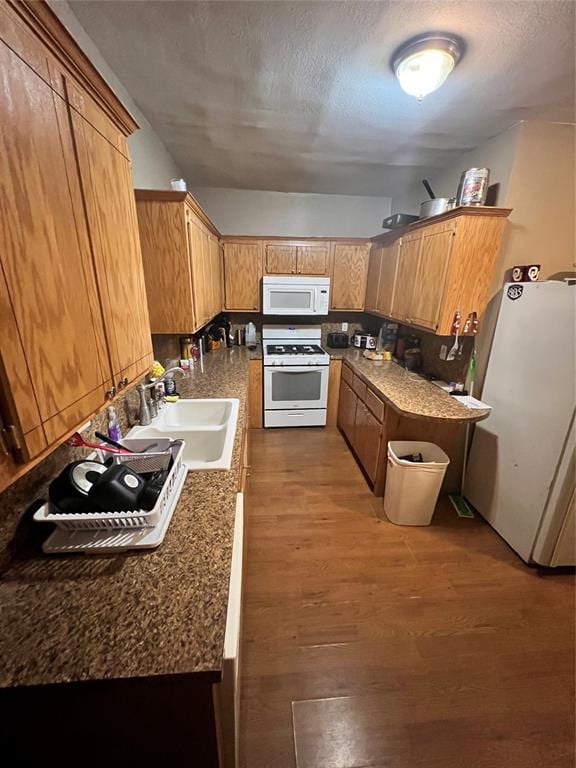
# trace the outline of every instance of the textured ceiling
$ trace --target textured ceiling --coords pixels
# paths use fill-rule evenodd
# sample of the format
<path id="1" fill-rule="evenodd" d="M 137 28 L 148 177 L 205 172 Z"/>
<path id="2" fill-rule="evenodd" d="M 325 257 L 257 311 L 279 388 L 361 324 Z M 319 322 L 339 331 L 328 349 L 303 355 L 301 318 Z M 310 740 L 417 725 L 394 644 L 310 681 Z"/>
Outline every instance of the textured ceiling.
<path id="1" fill-rule="evenodd" d="M 321 2 L 202 2 L 78 0 L 69 6 L 160 136 L 192 186 L 206 186 L 367 195 L 398 195 L 427 169 L 438 167 L 518 121 L 531 118 L 561 121 L 574 120 L 574 3 L 561 0 L 461 1 Z M 417 33 L 437 30 L 451 31 L 465 39 L 468 51 L 443 87 L 420 103 L 403 93 L 388 65 L 391 54 L 398 45 Z"/>

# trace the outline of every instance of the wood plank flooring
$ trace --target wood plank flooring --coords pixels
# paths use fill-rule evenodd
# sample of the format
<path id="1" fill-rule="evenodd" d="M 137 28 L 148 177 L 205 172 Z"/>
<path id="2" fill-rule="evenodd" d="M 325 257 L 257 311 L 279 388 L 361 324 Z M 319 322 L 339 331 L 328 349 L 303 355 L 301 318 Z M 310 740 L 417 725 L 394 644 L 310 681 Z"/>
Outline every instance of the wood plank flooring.
<path id="1" fill-rule="evenodd" d="M 574 768 L 574 578 L 570 575 L 542 573 L 527 567 L 482 520 L 459 519 L 446 501 L 441 499 L 431 528 L 402 528 L 379 519 L 382 500 L 374 498 L 338 431 L 325 429 L 251 431 L 252 465 L 246 508 L 247 558 L 242 652 L 241 765 L 245 768 L 536 768 Z"/>

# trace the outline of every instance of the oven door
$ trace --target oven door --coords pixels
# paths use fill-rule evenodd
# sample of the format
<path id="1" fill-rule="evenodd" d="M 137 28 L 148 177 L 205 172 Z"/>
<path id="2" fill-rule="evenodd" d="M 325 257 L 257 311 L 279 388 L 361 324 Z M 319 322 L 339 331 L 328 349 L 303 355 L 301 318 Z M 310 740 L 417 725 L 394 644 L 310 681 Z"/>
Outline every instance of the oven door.
<path id="1" fill-rule="evenodd" d="M 291 316 L 303 314 L 307 315 L 316 313 L 316 287 L 308 285 L 264 284 L 263 289 L 263 314 L 282 315 L 287 315 Z"/>
<path id="2" fill-rule="evenodd" d="M 327 401 L 329 366 L 300 366 L 280 367 L 264 366 L 264 406 L 266 410 L 311 409 L 322 409 L 327 407 Z"/>

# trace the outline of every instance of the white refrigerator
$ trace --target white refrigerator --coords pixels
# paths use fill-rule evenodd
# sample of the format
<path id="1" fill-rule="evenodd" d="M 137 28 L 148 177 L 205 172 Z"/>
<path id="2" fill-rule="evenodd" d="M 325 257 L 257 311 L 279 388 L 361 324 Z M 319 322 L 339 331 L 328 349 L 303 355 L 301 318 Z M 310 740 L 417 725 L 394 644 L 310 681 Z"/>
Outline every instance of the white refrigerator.
<path id="1" fill-rule="evenodd" d="M 575 361 L 576 285 L 556 280 L 538 283 L 509 283 L 504 285 L 498 319 L 481 399 L 493 407 L 489 418 L 476 425 L 466 474 L 465 495 L 476 509 L 526 562 L 549 566 L 576 565 L 576 539 L 574 491 L 576 466 L 575 459 Z"/>

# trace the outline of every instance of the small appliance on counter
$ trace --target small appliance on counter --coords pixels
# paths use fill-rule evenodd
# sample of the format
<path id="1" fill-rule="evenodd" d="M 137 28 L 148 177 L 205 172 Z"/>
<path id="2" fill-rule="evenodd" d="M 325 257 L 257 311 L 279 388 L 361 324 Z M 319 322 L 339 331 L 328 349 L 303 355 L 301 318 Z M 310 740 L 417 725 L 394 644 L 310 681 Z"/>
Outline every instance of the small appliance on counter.
<path id="1" fill-rule="evenodd" d="M 356 331 L 352 338 L 352 343 L 354 347 L 358 348 L 371 350 L 375 350 L 377 345 L 377 339 L 376 335 L 366 332 L 360 331 Z"/>
<path id="2" fill-rule="evenodd" d="M 327 345 L 329 348 L 338 349 L 347 348 L 349 345 L 349 337 L 347 333 L 341 332 L 330 332 L 327 336 Z"/>

